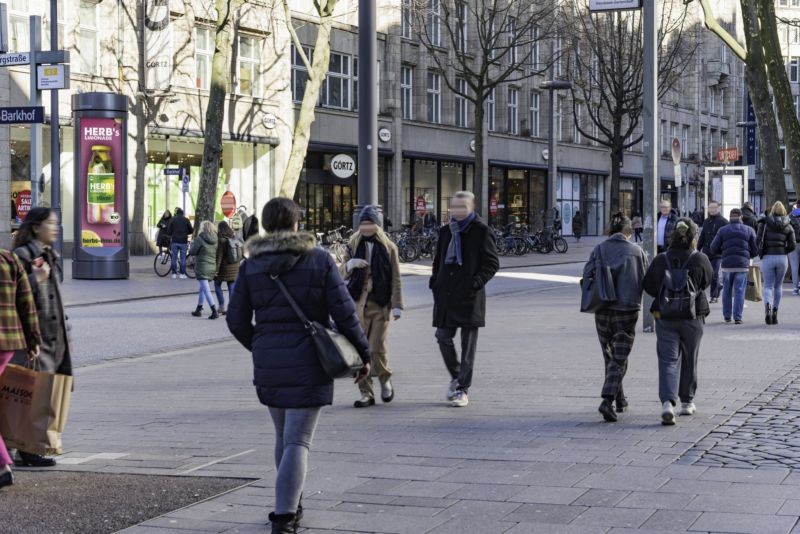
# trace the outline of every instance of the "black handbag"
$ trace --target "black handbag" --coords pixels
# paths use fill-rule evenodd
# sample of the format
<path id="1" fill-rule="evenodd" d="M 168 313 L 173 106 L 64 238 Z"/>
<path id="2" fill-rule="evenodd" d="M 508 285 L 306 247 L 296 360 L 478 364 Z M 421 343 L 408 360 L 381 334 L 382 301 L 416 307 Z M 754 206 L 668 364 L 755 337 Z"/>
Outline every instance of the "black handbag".
<path id="1" fill-rule="evenodd" d="M 275 281 L 294 311 L 305 327 L 313 342 L 321 365 L 328 376 L 334 379 L 354 376 L 364 365 L 358 352 L 351 342 L 346 337 L 316 321 L 310 321 L 302 311 L 283 283 L 277 275 L 270 275 L 271 279 Z"/>
<path id="2" fill-rule="evenodd" d="M 595 264 L 595 268 L 591 275 L 587 278 L 581 279 L 580 283 L 582 292 L 581 299 L 581 306 L 580 311 L 586 313 L 594 313 L 603 310 L 617 299 L 614 284 L 612 269 L 603 262 L 600 245 L 596 249 Z"/>

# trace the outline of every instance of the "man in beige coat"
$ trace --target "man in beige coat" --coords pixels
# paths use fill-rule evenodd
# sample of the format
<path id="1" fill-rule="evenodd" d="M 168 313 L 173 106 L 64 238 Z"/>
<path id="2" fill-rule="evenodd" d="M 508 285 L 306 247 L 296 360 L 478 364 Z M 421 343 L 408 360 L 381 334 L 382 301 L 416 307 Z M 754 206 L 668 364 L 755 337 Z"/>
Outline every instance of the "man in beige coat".
<path id="1" fill-rule="evenodd" d="M 352 237 L 340 269 L 351 296 L 355 302 L 359 319 L 369 341 L 374 372 L 380 381 L 382 401 L 388 403 L 394 399 L 394 391 L 391 381 L 392 372 L 389 366 L 386 342 L 390 319 L 398 320 L 401 316 L 403 307 L 402 296 L 402 285 L 397 247 L 391 241 L 381 228 L 379 214 L 375 206 L 363 206 L 359 219 L 359 229 Z M 358 383 L 362 397 L 353 404 L 357 409 L 375 405 L 372 377 L 368 376 Z"/>

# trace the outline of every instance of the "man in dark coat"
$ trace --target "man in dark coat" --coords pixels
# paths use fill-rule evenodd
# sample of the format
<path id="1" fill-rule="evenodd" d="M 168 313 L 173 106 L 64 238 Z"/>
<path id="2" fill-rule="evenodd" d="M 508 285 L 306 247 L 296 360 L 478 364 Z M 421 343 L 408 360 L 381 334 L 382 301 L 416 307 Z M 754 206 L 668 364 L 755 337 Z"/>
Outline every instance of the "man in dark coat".
<path id="1" fill-rule="evenodd" d="M 752 228 L 742 222 L 742 210 L 735 208 L 730 211 L 730 223 L 718 231 L 710 250 L 712 254 L 721 256 L 721 264 L 723 275 L 722 307 L 724 322 L 729 322 L 733 319 L 736 324 L 742 324 L 744 304 L 750 260 L 758 255 L 759 249 L 757 242 L 756 233 Z"/>
<path id="2" fill-rule="evenodd" d="M 758 231 L 758 218 L 755 214 L 755 212 L 750 202 L 745 202 L 741 210 L 741 222 L 745 225 L 751 227 L 754 231 Z"/>
<path id="3" fill-rule="evenodd" d="M 471 385 L 478 332 L 478 328 L 485 326 L 485 309 L 486 303 L 485 286 L 500 268 L 493 231 L 474 212 L 474 195 L 466 191 L 455 193 L 450 206 L 452 218 L 449 224 L 441 228 L 429 286 L 434 294 L 433 326 L 437 328 L 436 335 L 445 364 L 452 378 L 447 396 L 452 406 L 461 407 L 468 405 L 467 391 Z M 459 327 L 461 331 L 461 361 L 459 362 L 453 340 Z"/>
<path id="4" fill-rule="evenodd" d="M 194 230 L 191 223 L 181 208 L 176 208 L 175 213 L 168 225 L 167 230 L 167 234 L 171 236 L 171 242 L 170 246 L 172 279 L 177 278 L 178 274 L 178 255 L 180 255 L 180 279 L 186 279 L 186 258 L 188 247 L 188 239 Z"/>
<path id="5" fill-rule="evenodd" d="M 672 234 L 674 230 L 678 218 L 669 200 L 663 200 L 660 204 L 660 211 L 657 224 L 657 248 L 659 253 L 665 252 L 669 246 Z"/>
<path id="6" fill-rule="evenodd" d="M 724 218 L 720 212 L 720 205 L 716 200 L 709 203 L 708 211 L 709 217 L 702 224 L 702 228 L 698 240 L 697 249 L 706 254 L 710 261 L 714 272 L 711 284 L 710 293 L 710 302 L 715 303 L 718 301 L 720 290 L 722 286 L 720 280 L 720 271 L 722 259 L 721 255 L 712 253 L 711 249 L 711 245 L 718 231 L 724 226 L 728 224 L 728 220 Z"/>

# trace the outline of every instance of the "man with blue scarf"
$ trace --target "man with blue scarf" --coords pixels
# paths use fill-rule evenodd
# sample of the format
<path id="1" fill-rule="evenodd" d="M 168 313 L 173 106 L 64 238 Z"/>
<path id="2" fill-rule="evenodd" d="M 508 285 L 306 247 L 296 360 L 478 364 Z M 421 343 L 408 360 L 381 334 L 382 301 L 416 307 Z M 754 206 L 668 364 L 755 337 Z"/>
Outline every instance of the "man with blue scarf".
<path id="1" fill-rule="evenodd" d="M 468 390 L 471 386 L 479 327 L 485 326 L 485 311 L 486 303 L 485 286 L 499 270 L 499 260 L 496 250 L 494 234 L 474 211 L 474 195 L 466 190 L 455 193 L 450 203 L 451 220 L 441 230 L 429 285 L 434 295 L 433 325 L 436 329 L 436 337 L 446 366 L 451 378 L 447 393 L 447 399 L 454 408 L 468 406 Z M 455 347 L 454 339 L 459 328 L 461 332 L 461 357 L 460 362 Z"/>

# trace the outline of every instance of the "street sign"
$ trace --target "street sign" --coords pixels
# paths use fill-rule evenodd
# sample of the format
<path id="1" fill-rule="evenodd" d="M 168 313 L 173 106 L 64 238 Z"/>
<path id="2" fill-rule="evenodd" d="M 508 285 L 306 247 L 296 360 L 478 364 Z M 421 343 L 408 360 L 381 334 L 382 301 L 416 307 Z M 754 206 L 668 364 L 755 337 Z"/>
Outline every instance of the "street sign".
<path id="1" fill-rule="evenodd" d="M 44 123 L 44 108 L 41 106 L 22 106 L 18 107 L 6 107 L 0 108 L 0 124 L 28 124 L 35 123 L 40 124 Z"/>
<path id="2" fill-rule="evenodd" d="M 4 54 L 0 54 L 0 67 L 5 67 L 22 65 L 26 65 L 30 64 L 30 52 L 22 52 L 20 53 Z"/>
<path id="3" fill-rule="evenodd" d="M 176 168 L 165 168 L 163 172 L 165 176 L 182 176 L 184 173 L 184 169 L 178 167 Z"/>
<path id="4" fill-rule="evenodd" d="M 182 192 L 187 194 L 190 190 L 190 176 L 186 173 L 184 173 L 181 180 L 182 182 Z"/>
<path id="5" fill-rule="evenodd" d="M 40 90 L 56 90 L 69 88 L 69 65 L 57 64 L 55 65 L 41 65 L 37 66 L 37 88 Z"/>
<path id="6" fill-rule="evenodd" d="M 590 0 L 589 5 L 589 10 L 593 12 L 598 11 L 605 11 L 628 10 L 640 9 L 642 6 L 642 0 Z"/>
<path id="7" fill-rule="evenodd" d="M 224 216 L 228 218 L 232 217 L 236 212 L 236 200 L 234 194 L 230 191 L 226 191 L 222 196 L 220 200 L 220 204 L 221 210 Z"/>
<path id="8" fill-rule="evenodd" d="M 717 153 L 717 159 L 721 162 L 725 163 L 734 162 L 738 160 L 740 156 L 739 149 L 738 147 L 729 147 L 727 148 L 720 148 Z"/>

